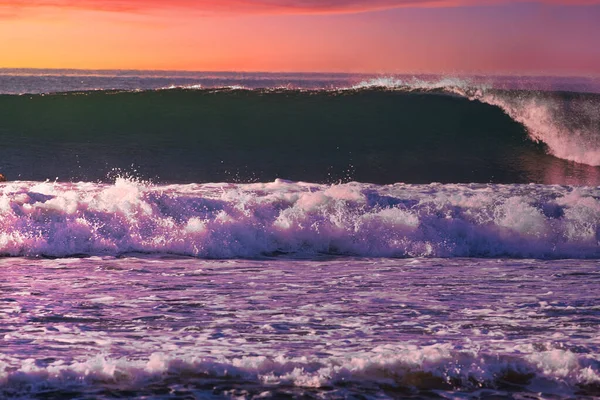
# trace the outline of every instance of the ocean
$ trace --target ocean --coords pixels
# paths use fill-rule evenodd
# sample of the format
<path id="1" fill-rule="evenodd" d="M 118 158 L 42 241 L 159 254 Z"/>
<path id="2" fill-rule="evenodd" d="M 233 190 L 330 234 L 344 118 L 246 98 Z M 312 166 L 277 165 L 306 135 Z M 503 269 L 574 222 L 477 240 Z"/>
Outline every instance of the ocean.
<path id="1" fill-rule="evenodd" d="M 313 399 L 599 399 L 600 395 L 600 78 L 558 77 L 224 73 L 0 69 L 0 171 L 8 180 L 0 184 L 0 399 L 89 399 L 298 398 Z"/>

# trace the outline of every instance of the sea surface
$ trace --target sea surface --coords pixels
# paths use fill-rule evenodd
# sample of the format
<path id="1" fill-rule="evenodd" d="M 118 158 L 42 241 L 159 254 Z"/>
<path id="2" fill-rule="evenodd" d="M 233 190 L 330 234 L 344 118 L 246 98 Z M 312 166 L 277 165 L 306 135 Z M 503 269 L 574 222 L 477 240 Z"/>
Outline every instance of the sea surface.
<path id="1" fill-rule="evenodd" d="M 600 79 L 596 77 L 559 77 L 218 73 L 151 71 L 0 70 L 0 170 L 9 180 L 0 184 L 0 399 L 192 399 L 196 398 L 417 399 L 600 399 Z"/>

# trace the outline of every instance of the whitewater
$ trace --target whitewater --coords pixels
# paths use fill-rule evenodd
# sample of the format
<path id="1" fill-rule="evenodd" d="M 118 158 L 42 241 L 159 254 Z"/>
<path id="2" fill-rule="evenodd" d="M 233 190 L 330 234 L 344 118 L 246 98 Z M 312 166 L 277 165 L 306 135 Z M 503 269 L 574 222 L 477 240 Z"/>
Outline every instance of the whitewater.
<path id="1" fill-rule="evenodd" d="M 298 256 L 337 255 L 368 257 L 448 257 L 599 258 L 598 229 L 600 225 L 600 192 L 598 188 L 557 186 L 472 184 L 468 185 L 415 185 L 399 184 L 382 186 L 352 182 L 346 184 L 324 185 L 278 180 L 271 183 L 242 184 L 222 183 L 155 186 L 120 178 L 114 184 L 37 182 L 13 182 L 0 185 L 0 255 L 65 257 L 74 256 L 119 256 L 130 253 L 163 253 L 204 258 L 251 258 L 281 254 Z"/>
<path id="2" fill-rule="evenodd" d="M 0 70 L 0 171 L 9 181 L 0 183 L 0 399 L 88 399 L 303 398 L 591 399 L 600 397 L 600 86 L 597 78 L 513 77 L 373 76 L 337 74 L 291 74 L 41 70 Z"/>

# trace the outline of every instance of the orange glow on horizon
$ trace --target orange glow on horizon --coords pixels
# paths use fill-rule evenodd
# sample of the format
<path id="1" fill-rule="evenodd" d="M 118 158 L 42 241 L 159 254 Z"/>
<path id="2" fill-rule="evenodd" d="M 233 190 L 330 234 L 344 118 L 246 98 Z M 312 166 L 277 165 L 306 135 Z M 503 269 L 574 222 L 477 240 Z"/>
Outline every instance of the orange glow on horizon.
<path id="1" fill-rule="evenodd" d="M 226 0 L 176 0 L 167 8 L 162 1 L 134 2 L 130 0 L 37 1 L 38 7 L 31 7 L 31 2 L 0 0 L 0 55 L 0 68 L 140 69 L 226 71 L 366 72 L 371 73 L 442 72 L 588 74 L 600 74 L 600 53 L 583 49 L 575 55 L 569 40 L 599 37 L 593 13 L 588 24 L 557 20 L 543 14 L 531 22 L 516 14 L 512 20 L 495 16 L 484 7 L 435 8 L 440 5 L 454 7 L 475 2 L 470 0 L 373 0 L 369 2 L 357 0 L 333 0 L 326 2 L 303 0 L 282 0 L 276 8 L 261 0 L 242 1 Z M 422 7 L 362 13 L 366 9 L 383 9 L 411 5 Z M 563 38 L 566 42 L 563 50 L 569 57 L 562 56 L 556 49 Z M 576 4 L 598 4 L 600 0 L 580 0 Z M 488 0 L 486 4 L 521 2 Z M 566 0 L 546 0 L 550 4 L 563 4 Z M 476 12 L 482 13 L 488 20 L 472 16 Z"/>

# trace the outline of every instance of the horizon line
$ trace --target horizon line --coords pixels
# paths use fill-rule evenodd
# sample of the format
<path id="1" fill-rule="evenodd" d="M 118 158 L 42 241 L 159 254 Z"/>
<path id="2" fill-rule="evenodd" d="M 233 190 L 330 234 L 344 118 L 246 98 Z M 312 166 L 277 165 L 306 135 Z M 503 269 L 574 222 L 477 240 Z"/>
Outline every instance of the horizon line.
<path id="1" fill-rule="evenodd" d="M 422 75 L 452 77 L 456 76 L 489 77 L 526 77 L 583 78 L 600 79 L 600 73 L 562 73 L 542 72 L 538 73 L 534 72 L 510 72 L 506 71 L 490 72 L 475 71 L 471 72 L 467 71 L 437 72 L 425 71 L 389 72 L 352 72 L 330 71 L 276 71 L 254 70 L 204 70 L 182 69 L 127 68 L 75 68 L 71 67 L 65 68 L 49 67 L 51 68 L 39 67 L 0 67 L 0 71 L 18 70 L 29 71 L 57 71 L 98 72 L 155 72 L 200 73 L 231 74 L 263 74 L 267 75 L 300 74 L 331 75 L 344 75 L 348 76 L 352 75 L 377 76 Z"/>

